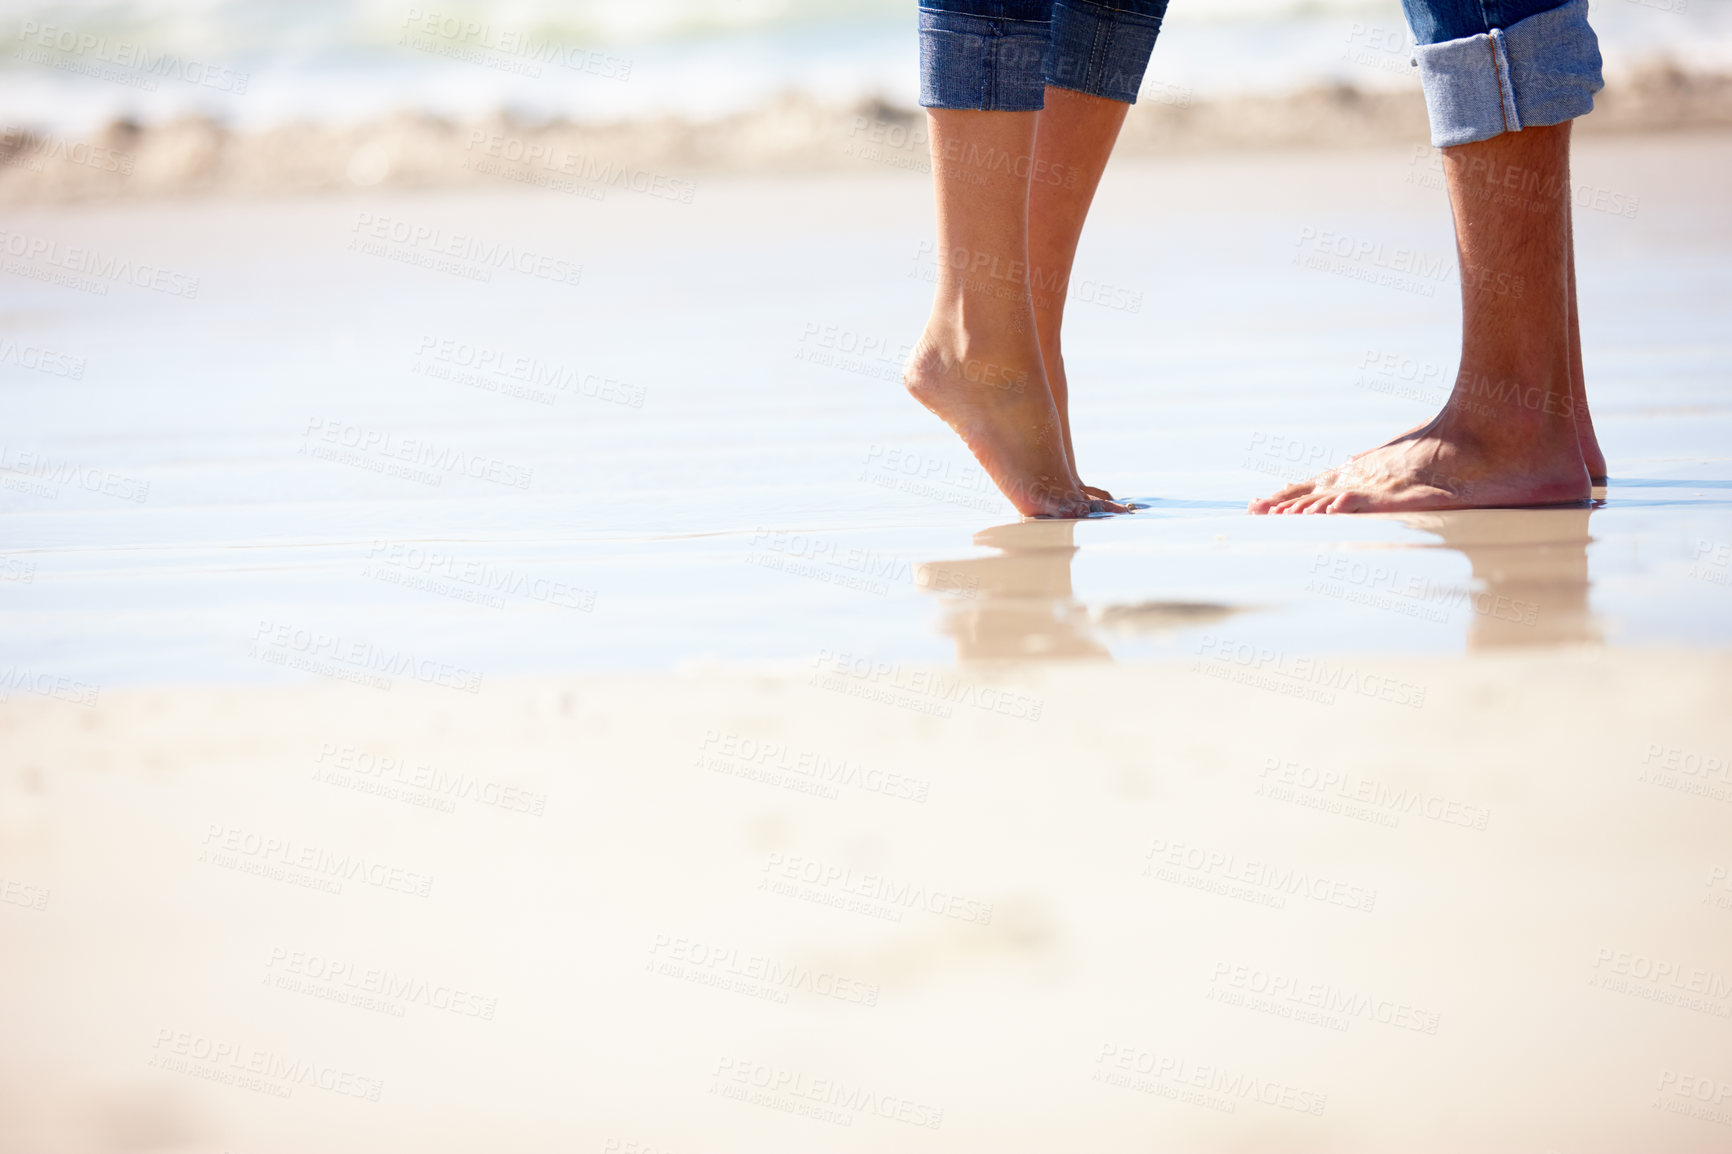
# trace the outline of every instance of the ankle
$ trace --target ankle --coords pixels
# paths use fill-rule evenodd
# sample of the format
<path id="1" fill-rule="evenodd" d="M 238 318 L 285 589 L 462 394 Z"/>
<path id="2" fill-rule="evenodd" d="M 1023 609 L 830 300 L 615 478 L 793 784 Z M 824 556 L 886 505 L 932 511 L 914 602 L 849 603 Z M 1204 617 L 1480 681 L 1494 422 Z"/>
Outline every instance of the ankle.
<path id="1" fill-rule="evenodd" d="M 1574 440 L 1583 415 L 1567 381 L 1519 374 L 1506 375 L 1464 371 L 1459 374 L 1445 410 L 1454 418 L 1492 440 L 1516 439 L 1526 443 Z"/>
<path id="2" fill-rule="evenodd" d="M 960 301 L 939 299 L 935 302 L 920 341 L 961 355 L 971 350 L 989 348 L 998 354 L 1016 359 L 1038 359 L 1038 341 L 1034 319 L 1025 302 L 989 300 L 982 301 L 972 295 Z"/>
<path id="3" fill-rule="evenodd" d="M 966 338 L 960 340 L 930 339 L 930 330 L 913 349 L 904 371 L 904 382 L 912 390 L 927 390 L 951 386 L 967 386 L 989 391 L 1006 399 L 1029 395 L 1035 387 L 1045 388 L 1045 376 L 1037 359 L 1018 359 L 974 348 Z"/>

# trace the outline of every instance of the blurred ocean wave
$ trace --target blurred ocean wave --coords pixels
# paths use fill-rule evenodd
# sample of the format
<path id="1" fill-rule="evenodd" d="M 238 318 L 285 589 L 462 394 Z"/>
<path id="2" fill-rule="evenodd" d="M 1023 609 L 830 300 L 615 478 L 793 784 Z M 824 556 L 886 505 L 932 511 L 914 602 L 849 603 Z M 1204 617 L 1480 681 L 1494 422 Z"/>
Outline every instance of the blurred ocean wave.
<path id="1" fill-rule="evenodd" d="M 591 124 L 666 118 L 692 123 L 710 122 L 794 98 L 832 108 L 915 105 L 919 78 L 913 0 L 509 0 L 503 3 L 397 3 L 392 0 L 140 0 L 34 3 L 11 3 L 0 29 L 0 70 L 9 122 L 37 131 L 87 134 L 118 121 L 149 126 L 199 116 L 245 132 L 297 123 L 356 126 L 405 112 L 468 122 L 494 117 Z M 1405 27 L 1396 0 L 1175 0 L 1150 70 L 1150 86 L 1200 99 L 1295 92 L 1333 84 L 1374 91 L 1417 87 L 1407 60 Z M 1732 72 L 1732 4 L 1724 0 L 1595 0 L 1594 19 L 1612 75 L 1665 60 L 1688 72 Z"/>

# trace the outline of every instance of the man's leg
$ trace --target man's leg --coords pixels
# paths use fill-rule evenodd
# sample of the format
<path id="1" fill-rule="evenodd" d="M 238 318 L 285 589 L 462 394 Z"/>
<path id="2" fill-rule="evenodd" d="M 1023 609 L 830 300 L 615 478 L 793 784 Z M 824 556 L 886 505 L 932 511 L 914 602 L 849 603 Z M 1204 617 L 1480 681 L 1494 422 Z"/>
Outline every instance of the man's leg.
<path id="1" fill-rule="evenodd" d="M 1589 461 L 1603 466 L 1588 418 L 1575 319 L 1568 163 L 1569 121 L 1591 109 L 1591 94 L 1600 86 L 1598 48 L 1586 21 L 1586 0 L 1576 0 L 1496 28 L 1477 31 L 1486 9 L 1462 0 L 1407 0 L 1436 144 L 1443 148 L 1462 276 L 1463 348 L 1456 386 L 1442 413 L 1430 423 L 1306 482 L 1250 505 L 1258 513 L 1354 512 L 1566 503 L 1589 497 Z"/>
<path id="2" fill-rule="evenodd" d="M 1564 503 L 1588 498 L 1591 491 L 1579 444 L 1572 389 L 1568 302 L 1568 190 L 1534 201 L 1489 194 L 1485 174 L 1509 172 L 1561 174 L 1567 171 L 1568 124 L 1527 130 L 1445 150 L 1445 170 L 1455 213 L 1463 308 L 1462 358 L 1454 390 L 1442 412 L 1427 425 L 1251 507 L 1256 512 L 1361 512 Z"/>
<path id="3" fill-rule="evenodd" d="M 1060 424 L 1064 445 L 1074 471 L 1077 463 L 1068 418 L 1068 384 L 1060 345 L 1061 330 L 1072 267 L 1083 226 L 1100 180 L 1130 105 L 1118 100 L 1050 86 L 1046 90 L 1046 107 L 1039 115 L 1028 219 L 1028 238 L 1034 312 L 1045 373 Z M 1083 486 L 1079 476 L 1076 483 L 1095 498 L 1111 498 L 1106 491 Z"/>

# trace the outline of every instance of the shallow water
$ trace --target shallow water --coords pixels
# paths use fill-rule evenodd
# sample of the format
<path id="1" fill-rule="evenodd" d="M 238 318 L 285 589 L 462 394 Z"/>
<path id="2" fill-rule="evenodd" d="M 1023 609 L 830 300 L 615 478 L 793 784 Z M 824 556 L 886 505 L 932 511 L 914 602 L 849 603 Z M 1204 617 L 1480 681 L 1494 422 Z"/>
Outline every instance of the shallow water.
<path id="1" fill-rule="evenodd" d="M 924 176 L 703 179 L 690 206 L 615 191 L 600 203 L 536 191 L 19 213 L 8 230 L 58 247 L 0 279 L 0 373 L 8 413 L 1 481 L 0 625 L 15 665 L 95 685 L 280 681 L 413 660 L 480 675 L 809 663 L 825 652 L 885 662 L 1011 657 L 1129 659 L 1235 653 L 1262 667 L 1293 655 L 1575 644 L 1723 646 L 1732 635 L 1731 359 L 1732 235 L 1720 198 L 1732 139 L 1700 136 L 1589 142 L 1577 151 L 1577 230 L 1589 389 L 1614 480 L 1598 508 L 1396 517 L 1250 519 L 1245 501 L 1424 419 L 1452 377 L 1457 307 L 1448 217 L 1421 153 L 1297 154 L 1122 165 L 1110 174 L 1077 264 L 1066 344 L 1084 477 L 1149 505 L 1137 514 L 1075 523 L 1019 523 L 955 441 L 900 392 L 896 370 L 930 299 L 930 212 Z M 155 268 L 165 292 L 110 279 L 104 295 L 43 281 L 74 245 Z M 1336 233 L 1367 254 L 1323 269 L 1298 265 Z M 444 271 L 417 266 L 437 244 L 459 253 Z M 375 229 L 424 239 L 351 248 Z M 503 243 L 530 273 L 488 261 Z"/>

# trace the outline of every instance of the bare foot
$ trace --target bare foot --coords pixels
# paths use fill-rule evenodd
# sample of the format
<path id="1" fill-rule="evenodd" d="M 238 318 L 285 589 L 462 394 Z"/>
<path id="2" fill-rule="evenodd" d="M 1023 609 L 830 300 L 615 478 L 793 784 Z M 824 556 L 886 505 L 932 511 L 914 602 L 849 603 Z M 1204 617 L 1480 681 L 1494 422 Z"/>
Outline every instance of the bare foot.
<path id="1" fill-rule="evenodd" d="M 1604 487 L 1608 481 L 1606 460 L 1598 444 L 1591 418 L 1584 405 L 1580 410 L 1580 417 L 1576 426 L 1579 450 L 1588 471 L 1591 485 L 1595 487 Z M 1428 423 L 1413 427 L 1395 440 L 1401 440 L 1422 432 L 1429 427 Z M 1365 454 L 1355 454 L 1355 459 Z"/>
<path id="2" fill-rule="evenodd" d="M 1250 502 L 1251 513 L 1349 513 L 1571 504 L 1590 498 L 1591 488 L 1576 439 L 1542 427 L 1523 431 L 1488 432 L 1459 417 L 1451 406 L 1433 421 L 1304 482 L 1287 487 L 1275 496 Z"/>
<path id="3" fill-rule="evenodd" d="M 1063 444 L 1062 431 L 1035 349 L 1017 350 L 1014 336 L 1004 350 L 929 326 L 904 371 L 904 384 L 912 396 L 958 433 L 999 489 L 1024 516 L 1083 517 L 1092 512 L 1128 512 L 1127 507 L 1103 498 L 1090 498 L 1076 482 Z"/>
<path id="4" fill-rule="evenodd" d="M 1597 440 L 1591 417 L 1584 404 L 1580 411 L 1580 418 L 1577 423 L 1578 445 L 1592 485 L 1598 487 L 1602 487 L 1608 484 L 1608 466 Z"/>
<path id="5" fill-rule="evenodd" d="M 1051 335 L 1042 337 L 1042 358 L 1050 394 L 1052 395 L 1067 458 L 1072 464 L 1071 475 L 1075 486 L 1092 499 L 1112 502 L 1112 494 L 1104 489 L 1083 483 L 1075 466 L 1076 457 L 1068 417 L 1068 383 L 1061 354 L 1056 350 L 1058 336 L 1055 330 Z"/>

